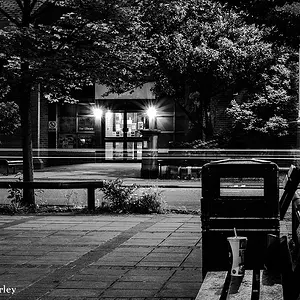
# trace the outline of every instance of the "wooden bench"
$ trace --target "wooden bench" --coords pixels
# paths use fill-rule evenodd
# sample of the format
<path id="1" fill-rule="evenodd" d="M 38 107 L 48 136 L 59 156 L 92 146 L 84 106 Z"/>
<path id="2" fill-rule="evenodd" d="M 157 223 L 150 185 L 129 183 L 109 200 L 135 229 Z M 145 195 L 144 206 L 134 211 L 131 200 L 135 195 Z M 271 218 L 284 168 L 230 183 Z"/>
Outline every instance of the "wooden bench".
<path id="1" fill-rule="evenodd" d="M 23 161 L 21 160 L 13 160 L 1 159 L 0 162 L 0 166 L 4 166 L 6 169 L 6 175 L 8 175 L 10 173 L 9 170 L 12 169 L 12 174 L 16 173 L 16 167 L 23 167 Z"/>
<path id="2" fill-rule="evenodd" d="M 23 189 L 60 189 L 58 190 L 65 189 L 87 189 L 87 205 L 89 210 L 95 210 L 95 189 L 102 188 L 104 180 L 94 181 L 81 181 L 61 182 L 49 181 L 51 182 L 37 181 L 33 182 L 15 181 L 0 181 L 0 189 L 16 188 Z"/>
<path id="3" fill-rule="evenodd" d="M 283 288 L 282 288 L 280 275 L 278 276 L 268 274 L 266 270 L 259 270 L 255 271 L 251 270 L 246 270 L 244 276 L 231 276 L 229 272 L 225 271 L 209 271 L 206 275 L 198 294 L 195 300 L 252 300 L 256 299 L 267 300 L 283 300 Z"/>

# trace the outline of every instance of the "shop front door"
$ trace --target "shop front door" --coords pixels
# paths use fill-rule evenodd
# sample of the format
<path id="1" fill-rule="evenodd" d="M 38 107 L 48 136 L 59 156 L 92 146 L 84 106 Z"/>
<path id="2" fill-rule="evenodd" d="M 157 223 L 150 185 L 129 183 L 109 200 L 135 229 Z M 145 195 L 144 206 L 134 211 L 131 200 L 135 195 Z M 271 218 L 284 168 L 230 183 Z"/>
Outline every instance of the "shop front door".
<path id="1" fill-rule="evenodd" d="M 140 130 L 144 129 L 146 120 L 145 116 L 143 112 L 130 112 L 125 110 L 123 111 L 116 111 L 112 112 L 110 111 L 106 112 L 105 117 L 105 160 L 121 160 L 136 161 L 142 159 L 142 139 L 140 134 Z"/>

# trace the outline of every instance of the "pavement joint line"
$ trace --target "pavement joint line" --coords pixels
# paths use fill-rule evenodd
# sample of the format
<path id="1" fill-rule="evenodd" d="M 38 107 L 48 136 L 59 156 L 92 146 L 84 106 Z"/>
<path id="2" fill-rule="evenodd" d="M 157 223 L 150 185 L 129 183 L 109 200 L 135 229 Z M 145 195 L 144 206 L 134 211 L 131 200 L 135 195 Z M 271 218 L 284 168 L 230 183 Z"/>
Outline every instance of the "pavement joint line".
<path id="1" fill-rule="evenodd" d="M 8 228 L 9 227 L 16 225 L 22 224 L 28 222 L 26 221 L 30 221 L 43 218 L 43 216 L 25 216 L 24 218 L 20 219 L 5 223 L 5 224 L 0 225 L 0 229 Z"/>
<path id="2" fill-rule="evenodd" d="M 51 273 L 46 275 L 32 284 L 11 297 L 9 299 L 26 299 L 26 296 L 30 294 L 34 294 L 37 300 L 38 299 L 46 295 L 50 292 L 60 283 L 74 275 L 79 271 L 85 266 L 89 265 L 105 255 L 109 253 L 115 249 L 133 236 L 140 231 L 142 231 L 150 227 L 156 223 L 159 217 L 153 216 L 150 220 L 148 219 L 139 223 L 135 226 L 126 230 L 115 237 L 80 257 L 76 260 L 68 264 L 63 266 L 59 266 Z M 49 285 L 47 291 L 39 289 L 39 285 L 44 282 Z"/>
<path id="3" fill-rule="evenodd" d="M 172 276 L 176 273 L 176 269 L 175 271 L 174 269 L 172 273 L 169 277 L 164 283 L 159 290 L 154 296 L 155 297 L 156 295 L 160 295 L 159 294 L 164 288 L 167 284 L 169 282 L 170 278 L 174 277 Z"/>
<path id="4" fill-rule="evenodd" d="M 154 296 L 150 298 L 146 297 L 142 297 L 142 299 L 166 299 L 170 297 L 164 298 L 166 297 L 160 298 L 159 294 L 169 282 L 172 277 L 174 276 L 177 271 L 186 271 L 195 270 L 201 273 L 202 268 L 200 267 L 185 267 L 181 266 L 167 267 L 145 266 L 135 267 L 130 266 L 126 266 L 124 267 L 128 270 L 118 279 L 117 280 L 117 282 L 122 282 L 122 278 L 125 277 L 126 279 L 126 274 L 135 269 L 136 270 L 159 270 L 172 271 L 172 272 L 165 281 L 164 283 Z M 111 288 L 111 286 L 115 284 L 116 280 L 115 282 L 113 282 L 103 290 L 97 299 L 101 299 L 103 298 L 98 298 Z M 107 267 L 110 269 L 116 269 L 121 267 L 119 267 L 111 266 Z M 188 298 L 184 297 L 184 299 L 194 299 L 189 297 Z M 130 299 L 136 299 L 136 297 L 130 297 Z M 112 299 L 119 299 L 119 297 L 115 298 L 109 298 Z M 172 297 L 172 299 L 178 299 L 173 297 Z M 179 298 L 182 299 L 182 297 Z"/>
<path id="5" fill-rule="evenodd" d="M 189 248 L 190 250 L 188 254 L 186 255 L 184 259 L 181 263 L 179 267 L 183 265 L 188 258 L 190 254 L 191 254 L 194 249 L 199 248 L 199 247 L 194 246 L 193 248 Z"/>

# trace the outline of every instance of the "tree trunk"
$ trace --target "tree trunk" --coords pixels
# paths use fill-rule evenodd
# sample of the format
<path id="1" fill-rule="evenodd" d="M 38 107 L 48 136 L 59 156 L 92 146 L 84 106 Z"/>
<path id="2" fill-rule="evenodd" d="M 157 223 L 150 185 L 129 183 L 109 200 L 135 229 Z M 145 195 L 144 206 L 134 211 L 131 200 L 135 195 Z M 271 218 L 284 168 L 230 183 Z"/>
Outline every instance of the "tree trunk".
<path id="1" fill-rule="evenodd" d="M 20 97 L 20 112 L 21 116 L 22 136 L 23 162 L 23 181 L 29 182 L 33 182 L 33 164 L 32 133 L 31 96 L 32 82 L 30 76 L 29 64 L 25 57 L 28 57 L 27 49 L 30 49 L 26 38 L 23 37 L 22 44 L 24 51 L 24 57 L 21 56 L 21 68 Z M 22 19 L 21 26 L 25 33 L 30 26 L 30 20 L 32 9 L 30 0 L 24 0 L 23 3 L 22 15 Z M 35 207 L 35 198 L 34 189 L 24 188 L 23 191 L 23 201 L 25 205 Z"/>
<path id="2" fill-rule="evenodd" d="M 23 160 L 23 181 L 32 182 L 33 180 L 33 165 L 32 132 L 32 128 L 31 117 L 32 119 L 31 110 L 31 86 L 27 77 L 29 69 L 28 63 L 23 62 L 21 68 L 21 76 L 22 76 L 20 88 L 20 112 L 21 116 L 22 138 Z M 24 188 L 23 193 L 23 200 L 25 205 L 31 206 L 35 206 L 35 195 L 33 189 Z"/>

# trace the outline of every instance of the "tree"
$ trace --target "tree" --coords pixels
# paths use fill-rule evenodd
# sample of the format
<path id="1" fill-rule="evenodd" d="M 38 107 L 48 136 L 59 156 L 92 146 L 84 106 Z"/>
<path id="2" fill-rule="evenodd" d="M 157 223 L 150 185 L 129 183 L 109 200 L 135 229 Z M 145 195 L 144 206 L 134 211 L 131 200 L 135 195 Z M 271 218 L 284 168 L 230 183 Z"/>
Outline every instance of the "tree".
<path id="1" fill-rule="evenodd" d="M 14 101 L 4 101 L 6 97 L 10 90 L 9 84 L 8 83 L 6 79 L 3 75 L 3 65 L 5 62 L 0 53 L 0 109 L 0 133 L 3 135 L 10 135 L 14 133 L 20 126 L 20 122 L 19 107 Z M 1 140 L 0 143 L 1 145 Z"/>
<path id="2" fill-rule="evenodd" d="M 251 24 L 255 24 L 266 29 L 266 39 L 276 45 L 285 45 L 291 48 L 289 52 L 293 58 L 292 62 L 285 62 L 291 67 L 290 70 L 294 70 L 292 76 L 286 76 L 286 78 L 290 77 L 292 83 L 298 81 L 295 77 L 297 70 L 295 63 L 298 59 L 295 52 L 298 51 L 300 43 L 300 5 L 299 1 L 289 0 L 280 0 L 274 1 L 268 0 L 252 1 L 246 1 L 234 0 L 232 1 L 220 0 L 229 7 L 233 7 L 237 10 L 243 12 L 244 20 Z M 278 90 L 274 92 L 274 95 L 281 94 L 283 102 L 281 102 L 282 108 L 280 114 L 277 110 L 276 122 L 269 122 L 265 115 L 265 119 L 261 124 L 257 120 L 258 128 L 254 124 L 253 116 L 247 115 L 245 122 L 242 126 L 240 120 L 241 114 L 245 114 L 249 108 L 253 112 L 258 103 L 263 107 L 263 103 L 254 101 L 252 108 L 244 103 L 235 107 L 238 111 L 235 116 L 239 117 L 234 124 L 234 128 L 245 128 L 247 136 L 256 133 L 256 137 L 260 137 L 264 141 L 276 140 L 276 132 L 278 137 L 286 135 L 287 123 L 289 114 L 284 108 L 288 109 L 288 111 L 294 110 L 293 122 L 297 118 L 296 95 L 297 86 L 293 86 L 291 94 L 291 89 L 287 89 L 283 94 Z M 261 118 L 255 113 L 254 114 L 261 122 Z M 231 117 L 234 109 L 230 109 Z M 289 98 L 288 108 L 286 105 Z M 285 70 L 285 66 L 280 66 Z M 286 98 L 287 94 L 291 97 Z M 285 84 L 281 85 L 286 88 Z M 278 118 L 278 114 L 282 116 Z M 278 138 L 276 143 L 278 146 Z M 274 108 L 270 110 L 275 111 Z"/>
<path id="3" fill-rule="evenodd" d="M 260 78 L 259 74 L 266 72 L 276 60 L 278 50 L 274 50 L 272 43 L 266 41 L 267 31 L 252 24 L 247 24 L 242 15 L 233 9 L 221 5 L 217 2 L 208 0 L 172 1 L 161 1 L 145 1 L 141 18 L 146 29 L 144 38 L 141 38 L 142 44 L 155 61 L 151 73 L 152 77 L 156 83 L 156 92 L 162 94 L 164 93 L 174 98 L 177 104 L 181 106 L 188 116 L 197 134 L 194 138 L 208 139 L 212 137 L 211 113 L 212 99 L 222 96 L 231 100 L 234 94 L 251 89 L 256 86 Z"/>
<path id="4" fill-rule="evenodd" d="M 247 1 L 239 0 L 233 0 L 229 1 L 225 0 L 219 0 L 224 4 L 230 7 L 243 12 L 244 20 L 251 24 L 254 23 L 260 26 L 267 26 L 269 34 L 268 39 L 277 44 L 282 43 L 291 46 L 296 49 L 298 49 L 300 42 L 300 5 L 299 1 L 289 0 L 258 0 L 260 1 L 254 0 Z"/>
<path id="5" fill-rule="evenodd" d="M 0 2 L 0 17 L 9 21 L 0 31 L 0 53 L 2 64 L 0 76 L 5 79 L 7 86 L 16 86 L 20 95 L 20 109 L 22 133 L 23 163 L 23 181 L 33 181 L 33 166 L 31 124 L 31 92 L 39 85 L 43 94 L 43 99 L 54 102 L 61 101 L 74 102 L 73 91 L 87 85 L 91 85 L 98 81 L 107 84 L 121 87 L 130 86 L 131 79 L 136 77 L 136 60 L 132 60 L 134 51 L 134 59 L 140 58 L 139 62 L 146 57 L 134 50 L 134 40 L 130 45 L 127 41 L 135 29 L 135 18 L 134 10 L 131 10 L 130 1 L 118 0 L 6 0 Z M 24 200 L 29 205 L 35 205 L 34 193 L 33 189 L 24 189 Z"/>
<path id="6" fill-rule="evenodd" d="M 9 101 L 11 102 L 0 102 L 0 132 L 5 135 L 9 135 L 12 134 L 19 128 L 20 124 L 19 108 L 17 104 L 15 102 Z M 1 140 L 0 143 L 1 145 Z"/>
<path id="7" fill-rule="evenodd" d="M 288 136 L 290 127 L 291 120 L 294 120 L 297 110 L 297 94 L 293 84 L 296 80 L 295 63 L 291 58 L 290 53 L 285 53 L 278 58 L 276 63 L 263 73 L 259 75 L 260 79 L 252 90 L 247 92 L 244 97 L 240 97 L 239 101 L 233 100 L 227 112 L 232 122 L 235 141 L 231 141 L 231 145 L 236 147 L 239 143 L 243 143 L 242 146 L 250 148 L 261 147 L 269 147 L 282 148 L 282 138 Z"/>

